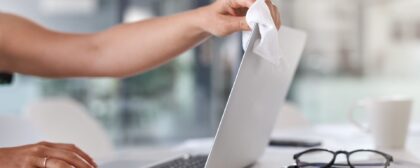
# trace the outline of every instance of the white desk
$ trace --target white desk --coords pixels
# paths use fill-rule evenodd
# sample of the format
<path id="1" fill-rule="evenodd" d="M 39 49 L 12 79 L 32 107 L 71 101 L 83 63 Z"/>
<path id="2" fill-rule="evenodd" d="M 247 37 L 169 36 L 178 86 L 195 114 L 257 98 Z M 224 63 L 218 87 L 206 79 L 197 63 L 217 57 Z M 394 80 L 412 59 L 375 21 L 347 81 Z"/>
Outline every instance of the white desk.
<path id="1" fill-rule="evenodd" d="M 303 138 L 321 140 L 323 144 L 322 148 L 326 148 L 332 150 L 349 150 L 349 151 L 357 149 L 374 149 L 373 141 L 369 135 L 360 131 L 351 125 L 322 125 L 307 129 L 299 129 L 280 131 L 272 133 L 274 137 L 293 138 Z M 262 168 L 278 168 L 282 166 L 289 165 L 294 162 L 292 155 L 305 149 L 287 148 L 268 148 L 264 156 L 260 159 L 259 164 L 255 167 Z M 406 150 L 384 150 L 384 152 L 391 154 L 397 160 L 404 160 L 412 162 L 420 163 L 420 130 L 413 128 L 407 142 L 407 146 Z"/>
<path id="2" fill-rule="evenodd" d="M 350 125 L 320 125 L 311 128 L 276 131 L 272 134 L 275 137 L 309 139 L 321 140 L 323 143 L 323 148 L 335 150 L 373 149 L 372 141 L 368 134 L 362 133 L 357 129 Z M 211 139 L 199 140 L 190 141 L 175 147 L 161 147 L 157 148 L 145 147 L 133 148 L 123 152 L 119 157 L 120 162 L 107 166 L 103 166 L 103 168 L 117 167 L 124 167 L 128 168 L 133 167 L 140 167 L 145 164 L 161 160 L 164 158 L 170 157 L 187 153 L 204 153 L 209 151 L 211 147 Z M 280 148 L 270 147 L 255 165 L 254 168 L 280 168 L 294 163 L 292 155 L 305 149 L 300 148 Z M 420 134 L 420 129 L 413 129 L 408 139 L 406 151 L 384 151 L 394 156 L 397 160 L 402 159 L 414 162 L 420 163 Z"/>

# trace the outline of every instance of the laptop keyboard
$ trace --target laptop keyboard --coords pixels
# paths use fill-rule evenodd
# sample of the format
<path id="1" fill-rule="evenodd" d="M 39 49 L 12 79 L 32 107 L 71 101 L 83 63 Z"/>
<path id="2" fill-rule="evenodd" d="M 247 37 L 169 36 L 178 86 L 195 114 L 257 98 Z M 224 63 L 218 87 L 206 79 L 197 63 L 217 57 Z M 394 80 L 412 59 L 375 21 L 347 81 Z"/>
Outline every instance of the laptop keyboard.
<path id="1" fill-rule="evenodd" d="M 150 168 L 204 168 L 207 160 L 208 155 L 196 155 L 192 156 L 186 155 L 188 156 L 178 158 L 152 167 Z"/>

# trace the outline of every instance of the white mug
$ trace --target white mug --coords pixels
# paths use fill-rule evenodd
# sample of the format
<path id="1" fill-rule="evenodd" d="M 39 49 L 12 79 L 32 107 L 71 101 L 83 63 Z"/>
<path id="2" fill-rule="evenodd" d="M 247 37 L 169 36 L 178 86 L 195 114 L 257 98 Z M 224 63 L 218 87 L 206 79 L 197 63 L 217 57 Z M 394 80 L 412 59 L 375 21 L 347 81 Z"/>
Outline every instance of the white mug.
<path id="1" fill-rule="evenodd" d="M 372 134 L 373 136 L 375 147 L 378 149 L 401 149 L 405 147 L 408 129 L 412 107 L 413 102 L 412 99 L 405 97 L 385 97 L 381 98 L 372 98 L 363 100 L 358 102 L 351 110 L 349 114 L 349 117 L 352 123 L 364 131 Z M 354 114 L 357 108 L 365 109 L 363 110 L 368 113 L 368 126 L 365 126 L 355 119 Z"/>

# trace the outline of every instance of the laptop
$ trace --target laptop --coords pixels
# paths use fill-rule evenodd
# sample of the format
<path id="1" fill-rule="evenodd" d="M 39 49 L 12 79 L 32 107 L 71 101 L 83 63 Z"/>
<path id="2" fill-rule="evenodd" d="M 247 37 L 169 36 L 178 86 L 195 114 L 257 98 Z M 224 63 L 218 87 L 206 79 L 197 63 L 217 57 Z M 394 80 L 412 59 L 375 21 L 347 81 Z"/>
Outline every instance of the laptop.
<path id="1" fill-rule="evenodd" d="M 257 25 L 252 33 L 245 52 L 222 118 L 217 131 L 213 146 L 209 155 L 187 155 L 180 157 L 167 160 L 153 165 L 147 166 L 149 168 L 241 168 L 253 165 L 264 152 L 268 144 L 270 136 L 276 120 L 277 116 L 283 105 L 303 50 L 304 42 L 306 37 L 305 33 L 288 28 L 284 26 L 280 29 L 285 33 L 278 33 L 282 36 L 280 40 L 281 49 L 285 55 L 283 56 L 279 65 L 275 65 L 258 55 L 252 52 L 254 44 L 261 39 Z"/>

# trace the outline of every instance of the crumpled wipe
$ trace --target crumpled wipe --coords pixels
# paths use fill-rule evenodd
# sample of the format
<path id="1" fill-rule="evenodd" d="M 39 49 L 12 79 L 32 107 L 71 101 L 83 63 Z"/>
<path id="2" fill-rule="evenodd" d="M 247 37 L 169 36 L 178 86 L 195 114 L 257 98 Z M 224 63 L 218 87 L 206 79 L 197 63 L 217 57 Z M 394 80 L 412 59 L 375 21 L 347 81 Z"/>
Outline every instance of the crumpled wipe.
<path id="1" fill-rule="evenodd" d="M 259 32 L 262 38 L 258 40 L 255 43 L 253 51 L 256 54 L 264 58 L 268 61 L 276 65 L 280 65 L 280 61 L 283 56 L 280 47 L 278 32 L 275 23 L 272 18 L 270 11 L 267 5 L 264 0 L 257 0 L 249 9 L 246 16 L 246 20 L 248 24 L 252 30 L 255 26 L 259 26 Z M 247 45 L 251 36 L 251 32 L 243 32 L 243 49 L 246 50 Z"/>

